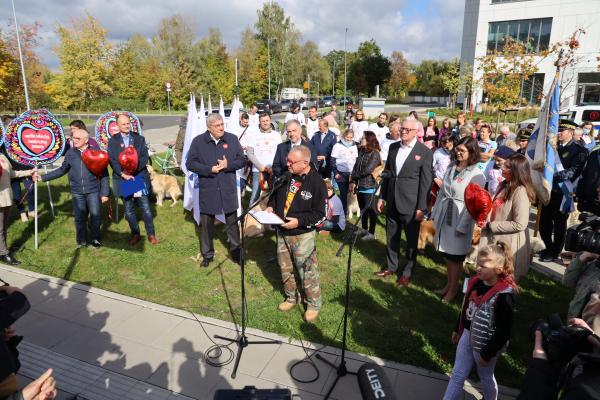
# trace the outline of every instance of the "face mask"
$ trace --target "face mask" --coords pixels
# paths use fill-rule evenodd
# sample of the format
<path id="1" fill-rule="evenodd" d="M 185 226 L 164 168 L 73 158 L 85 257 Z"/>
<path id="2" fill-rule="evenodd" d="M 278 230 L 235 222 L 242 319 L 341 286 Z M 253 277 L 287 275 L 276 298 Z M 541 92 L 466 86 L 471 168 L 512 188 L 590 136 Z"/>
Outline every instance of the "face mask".
<path id="1" fill-rule="evenodd" d="M 586 128 L 585 127 L 582 131 L 583 134 L 585 135 L 589 135 L 590 133 L 590 129 Z"/>
<path id="2" fill-rule="evenodd" d="M 354 145 L 354 142 L 352 140 L 348 141 L 344 139 L 342 139 L 341 142 L 344 146 L 348 147 L 352 147 L 350 146 Z"/>

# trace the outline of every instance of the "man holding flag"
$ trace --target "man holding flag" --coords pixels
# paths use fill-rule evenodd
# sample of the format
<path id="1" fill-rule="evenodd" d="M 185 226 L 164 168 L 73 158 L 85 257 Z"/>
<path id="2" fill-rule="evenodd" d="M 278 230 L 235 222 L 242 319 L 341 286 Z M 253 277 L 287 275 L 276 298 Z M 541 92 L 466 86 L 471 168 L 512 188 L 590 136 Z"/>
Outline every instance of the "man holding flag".
<path id="1" fill-rule="evenodd" d="M 574 211 L 574 201 L 573 197 L 578 180 L 585 165 L 587 154 L 587 150 L 573 139 L 574 129 L 578 126 L 570 120 L 560 120 L 557 136 L 558 141 L 556 151 L 558 156 L 552 182 L 552 188 L 549 203 L 541 208 L 540 214 L 540 235 L 546 247 L 540 255 L 540 261 L 545 262 L 556 260 L 563 248 L 566 233 L 567 223 L 570 212 Z"/>

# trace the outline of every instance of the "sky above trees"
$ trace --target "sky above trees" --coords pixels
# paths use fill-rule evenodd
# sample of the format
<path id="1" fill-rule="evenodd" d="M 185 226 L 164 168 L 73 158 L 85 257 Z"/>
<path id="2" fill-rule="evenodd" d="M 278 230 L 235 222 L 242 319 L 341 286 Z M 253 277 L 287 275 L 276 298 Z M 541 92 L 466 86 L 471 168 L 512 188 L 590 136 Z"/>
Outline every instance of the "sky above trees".
<path id="1" fill-rule="evenodd" d="M 285 11 L 302 35 L 303 40 L 314 42 L 323 55 L 335 49 L 344 49 L 344 29 L 348 27 L 348 51 L 356 51 L 360 43 L 373 38 L 378 44 L 383 54 L 389 57 L 395 49 L 401 51 L 410 62 L 419 62 L 424 59 L 448 59 L 459 56 L 461 40 L 464 0 L 355 0 L 351 2 L 338 0 L 306 0 L 299 2 L 292 0 L 276 1 Z M 233 50 L 239 46 L 241 34 L 247 27 L 253 27 L 257 20 L 256 11 L 266 2 L 262 1 L 228 0 L 212 2 L 185 0 L 146 0 L 142 3 L 131 0 L 44 0 L 15 0 L 19 23 L 28 24 L 39 22 L 40 45 L 38 52 L 43 63 L 53 70 L 59 67 L 59 59 L 51 50 L 59 41 L 56 24 L 68 24 L 72 18 L 79 18 L 86 12 L 95 17 L 107 31 L 107 40 L 117 43 L 129 39 L 135 32 L 150 38 L 157 32 L 161 20 L 177 13 L 194 19 L 197 37 L 207 37 L 211 28 L 218 28 L 228 49 Z M 0 12 L 0 27 L 5 27 L 12 16 L 11 7 L 1 7 Z"/>

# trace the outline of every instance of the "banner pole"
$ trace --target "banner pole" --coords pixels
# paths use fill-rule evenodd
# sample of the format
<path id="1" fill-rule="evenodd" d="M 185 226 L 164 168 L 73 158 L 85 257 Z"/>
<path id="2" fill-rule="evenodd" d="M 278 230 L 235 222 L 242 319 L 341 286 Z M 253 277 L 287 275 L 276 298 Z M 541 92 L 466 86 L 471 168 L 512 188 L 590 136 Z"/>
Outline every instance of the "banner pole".
<path id="1" fill-rule="evenodd" d="M 49 199 L 52 217 L 55 218 L 55 212 L 54 207 L 51 190 L 49 181 L 46 182 L 47 186 Z M 47 167 L 45 164 L 44 167 L 45 174 L 47 174 Z"/>
<path id="2" fill-rule="evenodd" d="M 35 208 L 34 229 L 35 233 L 34 236 L 35 248 L 37 251 L 38 247 L 38 214 L 39 216 L 38 209 L 38 186 L 37 181 L 34 181 L 34 200 Z"/>

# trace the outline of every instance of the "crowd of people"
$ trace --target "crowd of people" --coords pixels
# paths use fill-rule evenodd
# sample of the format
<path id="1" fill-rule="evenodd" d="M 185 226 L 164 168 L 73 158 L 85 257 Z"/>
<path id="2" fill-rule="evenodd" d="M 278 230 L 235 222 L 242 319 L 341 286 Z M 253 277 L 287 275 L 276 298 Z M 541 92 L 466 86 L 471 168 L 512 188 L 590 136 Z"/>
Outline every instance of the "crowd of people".
<path id="1" fill-rule="evenodd" d="M 436 116 L 430 116 L 424 126 L 414 110 L 404 119 L 383 112 L 370 124 L 363 110 L 347 106 L 343 115 L 334 108 L 318 116 L 317 107 L 310 107 L 306 117 L 295 103 L 285 118 L 285 132 L 276 132 L 268 113 L 258 114 L 254 104 L 248 113 L 242 113 L 237 127 L 226 133 L 224 119 L 218 114 L 209 114 L 206 131 L 193 138 L 185 161 L 188 170 L 196 174 L 195 188 L 199 193 L 201 267 L 208 267 L 214 258 L 215 217 L 224 214 L 231 260 L 241 263 L 240 229 L 234 224 L 246 186 L 251 187 L 250 204 L 255 203 L 267 190 L 273 193 L 261 207 L 282 220 L 271 228 L 276 231 L 276 251 L 285 297 L 277 307 L 282 313 L 306 303 L 305 321 L 315 323 L 323 305 L 315 235 L 347 230 L 351 205 L 357 202 L 360 210 L 360 240 L 375 241 L 378 215 L 385 214 L 386 262 L 374 275 L 384 279 L 395 275 L 397 286 L 407 287 L 418 270 L 418 239 L 426 220 L 433 231 L 433 248 L 445 258 L 447 282 L 443 288 L 430 288 L 446 303 L 454 301 L 459 292 L 469 254 L 474 253 L 475 275 L 465 281 L 465 295 L 451 340 L 458 345 L 453 372 L 444 399 L 460 398 L 463 385 L 473 367 L 477 367 L 485 399 L 496 399 L 498 391 L 493 370 L 510 337 L 519 279 L 526 275 L 532 258 L 529 231 L 531 205 L 537 203 L 526 153 L 533 126 L 512 133 L 507 125 L 496 128 L 479 118 L 471 126 L 464 113 L 458 113 L 455 124 L 446 117 L 438 129 Z M 599 150 L 589 122 L 579 127 L 568 121 L 560 121 L 557 150 L 564 169 L 555 172 L 550 204 L 541 207 L 540 233 L 546 247 L 539 256 L 542 261 L 556 261 L 562 253 L 568 216 L 575 208 L 569 202 L 576 193 L 581 210 L 600 214 Z M 46 181 L 69 174 L 75 219 L 77 245 L 100 247 L 99 202 L 107 202 L 110 189 L 108 173 L 94 174 L 81 159 L 86 149 L 98 149 L 76 120 L 72 127 L 72 142 L 61 167 L 43 176 L 36 170 L 14 171 L 5 156 L 0 154 L 0 164 L 5 172 L 0 178 L 0 238 L 0 262 L 15 263 L 6 246 L 6 218 L 15 193 L 10 188 L 10 177 Z M 113 191 L 123 199 L 127 221 L 131 230 L 130 246 L 142 240 L 134 206 L 141 208 L 149 243 L 157 244 L 146 184 L 128 193 L 134 181 L 147 182 L 148 151 L 143 137 L 131 131 L 127 115 L 117 116 L 119 132 L 108 141 L 108 153 L 112 170 Z M 586 253 L 573 255 L 575 265 L 570 271 L 587 271 L 569 275 L 569 285 L 577 287 L 577 295 L 569 310 L 569 317 L 582 319 L 577 324 L 600 333 L 600 276 L 589 272 L 586 264 L 597 263 L 598 254 Z M 485 222 L 476 221 L 466 205 L 465 190 L 472 183 L 490 192 L 493 207 Z M 137 155 L 133 166 L 123 163 L 123 155 L 134 148 Z M 402 232 L 405 238 L 404 255 L 400 249 Z"/>

